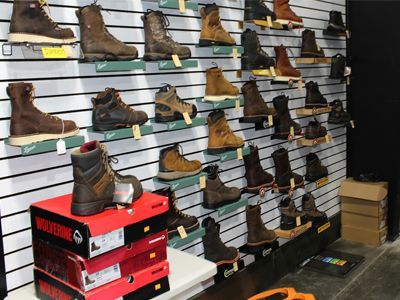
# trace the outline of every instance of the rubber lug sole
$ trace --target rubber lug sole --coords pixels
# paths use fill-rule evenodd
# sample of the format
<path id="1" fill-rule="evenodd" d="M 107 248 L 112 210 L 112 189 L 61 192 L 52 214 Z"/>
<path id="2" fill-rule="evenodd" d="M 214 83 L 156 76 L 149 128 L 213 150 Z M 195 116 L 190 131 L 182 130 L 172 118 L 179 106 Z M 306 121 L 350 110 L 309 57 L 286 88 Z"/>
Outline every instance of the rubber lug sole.
<path id="1" fill-rule="evenodd" d="M 199 42 L 199 47 L 203 47 L 218 46 L 236 46 L 236 43 L 230 44 L 232 43 L 228 43 L 221 41 L 212 40 L 204 39 L 200 39 Z"/>
<path id="2" fill-rule="evenodd" d="M 44 133 L 31 135 L 21 136 L 10 136 L 8 139 L 10 145 L 15 146 L 21 146 L 39 142 L 50 140 L 55 140 L 57 139 L 71 137 L 76 135 L 79 134 L 80 129 L 78 128 L 74 130 L 69 132 L 65 132 L 64 134 L 52 134 Z"/>
<path id="3" fill-rule="evenodd" d="M 188 172 L 179 171 L 167 172 L 158 172 L 157 177 L 162 180 L 169 181 L 183 178 L 196 175 L 201 172 L 201 168 L 198 168 L 200 169 L 194 171 Z"/>
<path id="4" fill-rule="evenodd" d="M 222 260 L 218 262 L 216 262 L 216 264 L 217 266 L 225 264 L 232 264 L 236 262 L 240 259 L 240 254 L 241 253 L 237 252 L 237 256 L 234 259 L 230 260 Z"/>
<path id="5" fill-rule="evenodd" d="M 146 61 L 152 61 L 167 60 L 171 60 L 173 54 L 166 53 L 168 54 L 162 53 L 145 53 L 143 57 L 143 60 Z M 188 55 L 178 55 L 179 59 L 182 60 L 188 59 L 192 56 L 190 54 Z"/>
<path id="6" fill-rule="evenodd" d="M 227 151 L 231 151 L 236 150 L 243 147 L 244 145 L 245 144 L 238 146 L 233 146 L 217 148 L 207 148 L 207 153 L 211 155 L 217 154 L 221 154 L 227 152 Z"/>
<path id="7" fill-rule="evenodd" d="M 63 39 L 59 39 L 45 36 L 26 33 L 9 33 L 8 38 L 8 42 L 11 43 L 22 43 L 43 44 L 52 44 L 65 45 L 72 44 L 77 42 L 76 38 Z"/>

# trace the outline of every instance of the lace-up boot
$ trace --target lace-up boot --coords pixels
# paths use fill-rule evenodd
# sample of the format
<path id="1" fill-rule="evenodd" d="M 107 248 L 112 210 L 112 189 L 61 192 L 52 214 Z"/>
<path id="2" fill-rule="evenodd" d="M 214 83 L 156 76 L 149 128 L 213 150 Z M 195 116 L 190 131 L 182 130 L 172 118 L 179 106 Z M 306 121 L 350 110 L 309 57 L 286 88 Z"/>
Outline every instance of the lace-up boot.
<path id="1" fill-rule="evenodd" d="M 269 56 L 262 48 L 258 37 L 256 31 L 251 30 L 247 29 L 241 34 L 241 43 L 244 48 L 244 52 L 241 56 L 241 70 L 249 70 L 268 69 L 275 66 L 275 62 L 273 58 L 269 57 Z"/>
<path id="2" fill-rule="evenodd" d="M 268 8 L 263 0 L 246 0 L 245 3 L 244 17 L 244 21 L 262 20 L 266 21 L 268 16 L 271 17 L 271 20 L 276 20 L 276 16 L 274 12 L 273 12 Z"/>
<path id="3" fill-rule="evenodd" d="M 206 83 L 206 88 L 205 95 L 204 99 L 208 101 L 222 101 L 228 99 L 238 99 L 240 94 L 238 88 L 231 83 L 225 78 L 223 74 L 222 69 L 216 66 L 206 70 L 206 74 L 207 78 Z"/>
<path id="4" fill-rule="evenodd" d="M 293 229 L 298 226 L 306 224 L 308 220 L 307 216 L 304 212 L 298 211 L 294 202 L 291 198 L 287 197 L 286 198 L 282 200 L 280 204 L 281 214 L 280 228 L 283 230 L 289 230 Z"/>

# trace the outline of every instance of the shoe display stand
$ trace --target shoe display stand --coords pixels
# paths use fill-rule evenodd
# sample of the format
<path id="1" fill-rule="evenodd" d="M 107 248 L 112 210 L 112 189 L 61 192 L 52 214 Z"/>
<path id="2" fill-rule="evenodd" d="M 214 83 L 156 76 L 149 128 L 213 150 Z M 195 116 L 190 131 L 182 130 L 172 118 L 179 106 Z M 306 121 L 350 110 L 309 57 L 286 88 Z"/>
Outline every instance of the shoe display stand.
<path id="1" fill-rule="evenodd" d="M 6 43 L 2 43 L 2 54 L 7 57 L 12 56 L 20 53 L 26 59 L 81 59 L 82 55 L 80 48 L 77 44 L 67 45 L 58 45 L 48 44 L 50 45 L 42 44 L 22 43 L 16 44 Z M 18 53 L 14 53 L 16 49 Z"/>
<path id="2" fill-rule="evenodd" d="M 279 228 L 275 230 L 276 235 L 281 238 L 288 239 L 292 239 L 302 234 L 308 230 L 312 227 L 312 222 L 309 222 L 305 224 L 294 228 L 290 230 L 283 230 Z"/>
<path id="3" fill-rule="evenodd" d="M 244 265 L 244 261 L 240 259 L 238 261 L 232 264 L 223 264 L 218 266 L 217 269 L 217 273 L 214 277 L 215 283 L 218 283 L 230 277 L 245 267 Z"/>
<path id="4" fill-rule="evenodd" d="M 330 113 L 332 111 L 332 107 L 328 106 L 325 106 L 327 107 L 308 109 L 310 108 L 304 108 L 296 109 L 296 114 L 299 116 L 313 116 L 326 113 Z"/>
<path id="5" fill-rule="evenodd" d="M 305 81 L 301 79 L 294 79 L 286 77 L 278 76 L 276 78 L 275 76 L 271 82 L 270 81 L 271 85 L 288 85 L 289 87 L 293 87 L 296 83 L 299 90 L 302 90 L 305 83 Z"/>
<path id="6" fill-rule="evenodd" d="M 241 46 L 221 46 L 217 45 L 208 47 L 201 47 L 198 45 L 195 46 L 198 48 L 212 48 L 214 56 L 215 55 L 232 55 L 232 57 L 237 58 L 238 56 L 238 54 L 242 54 L 244 52 L 244 48 Z"/>
<path id="7" fill-rule="evenodd" d="M 183 239 L 179 236 L 177 236 L 171 239 L 169 239 L 167 243 L 169 247 L 174 248 L 179 248 L 192 242 L 204 236 L 205 234 L 205 230 L 202 226 L 194 231 L 189 233 L 188 231 L 187 236 L 187 237 Z"/>
<path id="8" fill-rule="evenodd" d="M 158 69 L 161 70 L 171 70 L 180 69 L 193 68 L 197 68 L 198 66 L 198 61 L 196 60 L 180 60 L 181 66 L 176 66 L 173 60 L 163 60 L 157 62 L 158 64 Z M 151 63 L 153 62 L 149 62 L 147 63 Z"/>
<path id="9" fill-rule="evenodd" d="M 198 98 L 197 97 L 196 102 L 202 104 L 206 104 L 212 106 L 212 109 L 226 109 L 231 108 L 240 107 L 244 105 L 244 101 L 243 97 L 239 97 L 241 98 L 234 100 L 229 99 L 221 101 L 208 101 L 202 98 Z"/>
<path id="10" fill-rule="evenodd" d="M 226 215 L 237 210 L 242 207 L 244 207 L 248 205 L 248 199 L 246 198 L 242 198 L 236 202 L 223 206 L 217 209 L 219 218 L 220 217 Z"/>
<path id="11" fill-rule="evenodd" d="M 271 69 L 261 69 L 257 70 L 252 70 L 252 74 L 255 76 L 266 77 L 274 77 L 272 72 Z"/>
<path id="12" fill-rule="evenodd" d="M 170 187 L 171 191 L 175 191 L 198 184 L 202 185 L 200 181 L 206 181 L 207 177 L 207 173 L 202 172 L 196 175 L 170 181 L 166 181 L 162 180 L 157 177 L 153 177 L 153 182 L 165 185 L 167 185 Z M 203 179 L 200 178 L 205 178 Z"/>
<path id="13" fill-rule="evenodd" d="M 310 139 L 302 138 L 297 140 L 297 145 L 300 146 L 312 147 L 323 144 L 329 143 L 333 140 L 331 135 L 325 135 L 327 136 L 315 139 Z"/>
<path id="14" fill-rule="evenodd" d="M 205 156 L 206 155 L 219 157 L 220 161 L 220 162 L 224 162 L 237 159 L 240 160 L 242 159 L 244 155 L 246 155 L 250 154 L 250 148 L 248 147 L 243 147 L 245 148 L 240 148 L 236 150 L 235 150 L 224 152 L 220 154 L 209 154 L 206 149 L 204 152 Z M 242 154 L 241 152 L 241 157 L 239 157 L 239 152 L 240 150 L 238 150 L 241 149 Z"/>
<path id="15" fill-rule="evenodd" d="M 279 248 L 279 243 L 277 240 L 272 243 L 268 244 L 264 244 L 264 245 L 257 248 L 257 249 L 253 247 L 250 247 L 246 244 L 239 248 L 240 253 L 249 254 L 249 255 L 253 255 L 256 261 L 262 259 L 269 257 L 273 252 Z"/>
<path id="16" fill-rule="evenodd" d="M 179 0 L 143 0 L 143 2 L 158 2 L 159 8 L 178 9 L 180 9 Z M 183 2 L 185 9 L 193 10 L 194 11 L 198 11 L 198 3 L 191 1 L 183 1 Z"/>
<path id="17" fill-rule="evenodd" d="M 88 127 L 87 130 L 89 134 L 98 135 L 103 135 L 102 141 L 110 141 L 129 138 L 133 138 L 134 137 L 133 128 L 123 128 L 114 130 L 104 131 L 94 131 L 92 127 Z M 153 126 L 151 125 L 143 125 L 141 126 L 140 127 L 140 135 L 143 136 L 153 133 Z"/>
<path id="18" fill-rule="evenodd" d="M 325 30 L 327 29 L 323 30 L 323 35 L 337 37 L 344 37 L 349 38 L 350 36 L 349 30 L 344 33 L 338 33 L 333 31 Z"/>
<path id="19" fill-rule="evenodd" d="M 95 68 L 96 72 L 113 72 L 126 71 L 137 70 L 141 70 L 145 71 L 146 69 L 146 62 L 142 60 L 136 60 L 134 61 L 99 61 L 95 62 Z"/>
<path id="20" fill-rule="evenodd" d="M 163 127 L 166 127 L 166 130 L 171 131 L 184 129 L 194 127 L 200 126 L 204 126 L 206 123 L 206 119 L 203 117 L 198 117 L 191 119 L 192 123 L 193 124 L 186 124 L 185 120 L 180 120 L 168 122 L 164 122 L 160 123 L 155 122 L 155 119 L 151 119 L 150 122 L 155 125 L 153 126 L 159 125 Z"/>
<path id="21" fill-rule="evenodd" d="M 332 62 L 332 58 L 330 57 L 323 57 L 319 58 L 296 58 L 295 60 L 296 64 L 331 64 Z"/>

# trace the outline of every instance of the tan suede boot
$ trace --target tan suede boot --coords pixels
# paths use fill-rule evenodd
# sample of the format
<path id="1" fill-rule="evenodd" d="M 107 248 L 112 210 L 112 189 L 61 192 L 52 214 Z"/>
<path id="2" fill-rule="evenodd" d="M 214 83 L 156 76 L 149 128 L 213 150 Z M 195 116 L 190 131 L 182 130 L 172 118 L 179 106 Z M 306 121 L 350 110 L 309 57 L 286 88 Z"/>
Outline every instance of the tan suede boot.
<path id="1" fill-rule="evenodd" d="M 204 99 L 208 101 L 222 101 L 228 99 L 237 99 L 239 96 L 239 89 L 231 84 L 223 75 L 221 69 L 217 67 L 213 67 L 206 70 L 207 79 L 206 84 L 206 90 Z"/>

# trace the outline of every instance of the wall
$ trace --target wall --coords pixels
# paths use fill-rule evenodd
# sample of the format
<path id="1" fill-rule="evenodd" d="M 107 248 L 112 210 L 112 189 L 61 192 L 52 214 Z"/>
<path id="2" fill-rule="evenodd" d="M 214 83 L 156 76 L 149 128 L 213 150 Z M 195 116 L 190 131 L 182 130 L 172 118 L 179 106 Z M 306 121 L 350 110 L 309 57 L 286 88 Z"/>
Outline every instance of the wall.
<path id="1" fill-rule="evenodd" d="M 66 156 L 58 156 L 54 153 L 41 154 L 22 158 L 18 149 L 4 145 L 4 139 L 9 135 L 10 102 L 6 93 L 6 87 L 9 82 L 19 81 L 32 82 L 36 88 L 36 104 L 39 109 L 66 119 L 73 119 L 81 128 L 88 141 L 94 137 L 85 131 L 91 124 L 91 98 L 106 87 L 114 87 L 121 90 L 125 102 L 154 116 L 154 94 L 163 82 L 167 82 L 177 86 L 179 95 L 190 102 L 204 95 L 205 81 L 205 69 L 215 62 L 225 70 L 224 75 L 240 88 L 248 78 L 236 78 L 235 70 L 240 69 L 240 61 L 226 56 L 212 56 L 210 49 L 199 49 L 195 47 L 200 33 L 201 21 L 198 13 L 189 11 L 184 16 L 175 10 L 164 10 L 171 22 L 170 31 L 175 40 L 191 47 L 193 58 L 199 60 L 199 68 L 159 73 L 155 64 L 147 66 L 147 71 L 118 72 L 106 74 L 95 73 L 93 64 L 79 64 L 74 59 L 62 61 L 24 60 L 21 52 L 16 49 L 12 57 L 0 56 L 0 193 L 1 221 L 5 255 L 6 275 L 8 290 L 13 290 L 32 282 L 32 259 L 30 226 L 28 208 L 32 202 L 72 192 L 72 174 L 69 151 Z M 123 174 L 134 174 L 140 178 L 145 188 L 156 189 L 151 179 L 158 172 L 158 155 L 160 149 L 177 142 L 181 144 L 188 159 L 200 159 L 204 165 L 215 162 L 215 158 L 202 154 L 207 145 L 207 126 L 173 132 L 167 132 L 155 126 L 155 134 L 145 136 L 139 141 L 125 139 L 107 143 L 110 154 L 118 158 L 120 164 L 113 166 Z M 330 217 L 339 211 L 338 185 L 346 176 L 346 130 L 338 126 L 329 126 L 334 142 L 316 147 L 313 151 L 317 152 L 324 165 L 328 166 L 330 174 L 330 183 L 315 191 L 315 185 L 306 184 L 307 191 L 314 191 L 319 209 L 324 210 Z M 126 42 L 135 45 L 143 56 L 144 38 L 140 16 L 149 8 L 157 9 L 156 4 L 142 1 L 117 1 L 106 0 L 98 2 L 110 13 L 102 12 L 111 33 Z M 271 153 L 281 145 L 289 148 L 292 167 L 295 172 L 305 174 L 305 156 L 311 150 L 281 141 L 271 140 L 272 129 L 255 131 L 254 126 L 239 123 L 242 112 L 226 109 L 231 128 L 248 142 L 252 142 L 259 146 L 263 168 L 275 174 Z M 244 208 L 218 219 L 217 213 L 201 208 L 202 193 L 197 185 L 178 192 L 179 206 L 185 213 L 196 215 L 201 220 L 210 214 L 221 222 L 221 238 L 229 245 L 239 247 L 246 243 L 246 229 Z M 319 44 L 330 57 L 338 52 L 345 53 L 346 43 L 343 38 L 323 38 L 322 31 L 327 25 L 328 13 L 331 9 L 345 11 L 345 0 L 318 1 L 314 0 L 291 0 L 292 7 L 304 20 L 305 26 L 316 31 Z M 304 79 L 318 81 L 322 93 L 331 101 L 337 98 L 346 100 L 346 85 L 327 78 L 330 70 L 327 65 L 301 67 Z M 292 114 L 304 127 L 310 119 L 296 117 L 295 109 L 304 106 L 305 89 L 301 91 L 287 86 L 272 86 L 269 79 L 260 78 L 258 82 L 264 98 L 270 106 L 273 97 L 283 93 L 289 95 Z M 297 58 L 300 54 L 301 30 L 292 32 L 272 30 L 262 31 L 258 30 L 262 45 L 269 54 L 273 55 L 273 46 L 283 44 L 290 47 Z M 78 1 L 51 0 L 50 4 L 52 17 L 62 25 L 69 26 L 80 36 L 75 12 L 78 6 L 89 4 L 90 0 Z M 244 1 L 218 0 L 224 26 L 240 44 L 240 31 L 237 21 L 243 18 Z M 243 161 L 230 161 L 219 165 L 224 170 L 220 177 L 229 185 L 245 188 Z M 279 227 L 279 215 L 278 205 L 282 196 L 268 192 L 262 204 L 263 220 L 269 228 Z M 2 43 L 6 42 L 13 1 L 1 0 L 0 5 L 0 39 Z M 201 256 L 203 252 L 201 240 L 197 240 L 193 244 L 184 246 L 182 250 Z M 198 105 L 201 116 L 207 116 L 210 110 L 206 105 Z M 296 193 L 296 204 L 301 205 L 301 192 Z M 258 202 L 258 197 L 248 195 L 251 203 Z M 327 115 L 317 117 L 326 125 Z M 245 263 L 251 262 L 251 257 L 245 257 Z"/>

